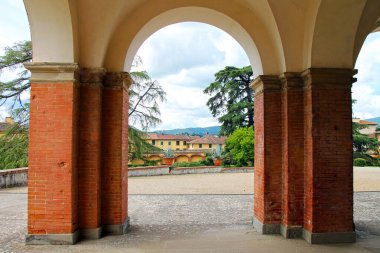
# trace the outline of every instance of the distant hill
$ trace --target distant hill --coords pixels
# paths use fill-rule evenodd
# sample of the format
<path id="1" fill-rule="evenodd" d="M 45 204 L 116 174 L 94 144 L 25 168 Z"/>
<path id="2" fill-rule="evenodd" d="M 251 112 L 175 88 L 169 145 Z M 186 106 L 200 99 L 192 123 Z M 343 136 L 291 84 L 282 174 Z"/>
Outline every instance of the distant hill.
<path id="1" fill-rule="evenodd" d="M 200 128 L 202 127 L 190 128 L 177 129 L 167 130 L 160 130 L 154 131 L 155 133 L 172 134 L 181 134 L 198 135 L 202 136 L 208 133 L 208 134 L 213 135 L 218 135 L 220 130 L 220 126 L 210 126 L 212 127 L 208 127 Z"/>
<path id="2" fill-rule="evenodd" d="M 380 125 L 380 117 L 374 117 L 376 118 L 365 119 L 368 121 L 376 123 Z"/>

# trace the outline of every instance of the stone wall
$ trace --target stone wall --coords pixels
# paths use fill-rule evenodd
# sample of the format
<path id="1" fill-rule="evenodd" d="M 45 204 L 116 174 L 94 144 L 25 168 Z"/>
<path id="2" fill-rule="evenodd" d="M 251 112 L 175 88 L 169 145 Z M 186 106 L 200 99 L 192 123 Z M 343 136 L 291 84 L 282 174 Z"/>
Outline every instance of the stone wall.
<path id="1" fill-rule="evenodd" d="M 0 170 L 0 188 L 6 188 L 18 186 L 25 186 L 27 185 L 28 175 L 28 168 L 17 168 L 19 169 L 4 170 Z"/>

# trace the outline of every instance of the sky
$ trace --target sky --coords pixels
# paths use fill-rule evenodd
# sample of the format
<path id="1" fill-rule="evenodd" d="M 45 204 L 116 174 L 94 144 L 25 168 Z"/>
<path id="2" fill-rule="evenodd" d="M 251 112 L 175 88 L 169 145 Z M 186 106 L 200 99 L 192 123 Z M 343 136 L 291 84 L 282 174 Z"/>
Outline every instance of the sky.
<path id="1" fill-rule="evenodd" d="M 249 60 L 241 46 L 230 36 L 221 30 L 212 26 L 200 23 L 185 22 L 168 26 L 156 32 L 144 42 L 137 53 L 141 58 L 143 62 L 142 68 L 147 70 L 152 79 L 158 81 L 167 93 L 167 101 L 160 104 L 162 124 L 151 130 L 193 127 L 202 127 L 218 125 L 217 119 L 213 118 L 206 105 L 209 97 L 202 92 L 214 79 L 214 74 L 226 66 L 235 66 L 240 67 L 250 65 Z M 354 116 L 366 119 L 380 116 L 380 32 L 368 36 L 362 48 L 355 66 L 359 72 L 356 76 L 359 80 L 353 85 L 352 95 L 357 101 L 353 108 Z M 22 0 L 0 0 L 0 55 L 3 51 L 3 47 L 11 45 L 16 42 L 24 40 L 30 40 L 30 35 L 27 17 Z M 6 80 L 12 77 L 12 73 L 3 72 L 0 75 L 0 80 Z M 7 105 L 0 107 L 0 118 L 7 116 Z M 28 99 L 29 93 L 25 93 L 22 98 Z"/>

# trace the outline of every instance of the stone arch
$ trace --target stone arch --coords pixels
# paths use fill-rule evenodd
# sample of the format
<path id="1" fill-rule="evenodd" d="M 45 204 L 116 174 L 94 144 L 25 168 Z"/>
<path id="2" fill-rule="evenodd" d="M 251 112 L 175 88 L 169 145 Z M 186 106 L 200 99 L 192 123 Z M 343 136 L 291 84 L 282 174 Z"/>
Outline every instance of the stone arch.
<path id="1" fill-rule="evenodd" d="M 231 1 L 224 5 L 219 5 L 212 2 L 189 0 L 191 1 L 166 1 L 160 4 L 159 8 L 152 9 L 148 6 L 142 5 L 127 16 L 119 25 L 115 31 L 110 41 L 104 64 L 104 68 L 114 71 L 128 70 L 135 54 L 143 42 L 153 33 L 159 29 L 171 24 L 186 21 L 203 22 L 217 27 L 225 31 L 234 37 L 246 51 L 253 67 L 256 75 L 263 74 L 278 74 L 285 71 L 285 62 L 282 45 L 279 33 L 269 6 L 268 4 L 260 5 L 260 12 L 267 12 L 270 18 L 263 19 L 263 15 L 257 14 L 259 8 L 249 9 L 234 1 Z"/>
<path id="2" fill-rule="evenodd" d="M 39 62 L 72 63 L 78 61 L 78 47 L 76 23 L 77 17 L 75 4 L 71 1 L 54 1 L 46 0 L 36 1 L 26 0 L 24 1 L 28 16 L 33 44 L 33 62 Z M 49 37 L 45 35 L 49 33 Z"/>
<path id="3" fill-rule="evenodd" d="M 189 161 L 189 157 L 186 155 L 178 155 L 177 157 L 176 155 L 175 161 L 178 162 L 187 162 Z"/>

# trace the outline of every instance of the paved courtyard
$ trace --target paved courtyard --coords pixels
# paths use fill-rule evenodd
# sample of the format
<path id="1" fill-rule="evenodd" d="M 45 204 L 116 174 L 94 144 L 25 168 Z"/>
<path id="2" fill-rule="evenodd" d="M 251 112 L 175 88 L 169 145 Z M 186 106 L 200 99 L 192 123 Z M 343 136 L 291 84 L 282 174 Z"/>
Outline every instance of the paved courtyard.
<path id="1" fill-rule="evenodd" d="M 0 252 L 170 252 L 301 252 L 380 252 L 380 168 L 377 170 L 364 168 L 364 170 L 355 170 L 355 179 L 362 180 L 364 185 L 360 188 L 355 185 L 355 221 L 358 234 L 358 242 L 354 244 L 326 245 L 310 245 L 301 239 L 287 240 L 275 235 L 267 236 L 257 234 L 250 224 L 253 200 L 252 189 L 253 173 L 189 175 L 130 178 L 129 213 L 132 225 L 128 234 L 121 236 L 107 236 L 97 241 L 82 241 L 72 246 L 25 246 L 27 188 L 15 188 L 0 191 Z M 371 189 L 365 181 L 368 176 L 373 184 Z"/>

